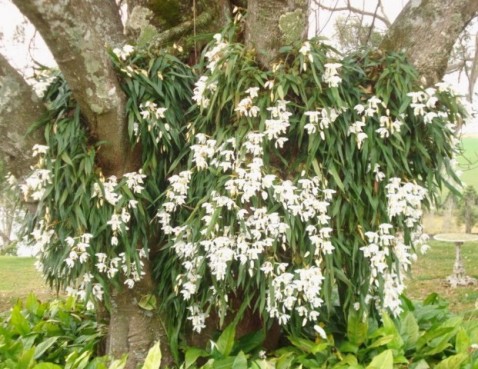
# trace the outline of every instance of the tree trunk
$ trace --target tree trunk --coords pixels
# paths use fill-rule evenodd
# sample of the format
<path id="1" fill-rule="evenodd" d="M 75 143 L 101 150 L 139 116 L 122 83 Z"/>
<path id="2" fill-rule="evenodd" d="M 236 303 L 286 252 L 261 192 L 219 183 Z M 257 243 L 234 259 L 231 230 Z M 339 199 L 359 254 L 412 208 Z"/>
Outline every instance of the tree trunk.
<path id="1" fill-rule="evenodd" d="M 121 89 L 107 52 L 107 46 L 112 47 L 124 41 L 122 26 L 117 7 L 114 1 L 86 1 L 78 2 L 62 1 L 32 1 L 14 0 L 15 5 L 33 24 L 43 37 L 80 106 L 82 113 L 86 118 L 94 141 L 106 141 L 98 153 L 104 175 L 122 174 L 127 167 L 131 167 L 125 119 L 125 97 Z"/>
<path id="2" fill-rule="evenodd" d="M 412 0 L 406 5 L 389 30 L 381 46 L 384 51 L 404 51 L 410 62 L 415 66 L 422 77 L 424 86 L 431 86 L 443 78 L 453 46 L 459 35 L 469 23 L 478 14 L 478 0 Z"/>
<path id="3" fill-rule="evenodd" d="M 36 143 L 42 143 L 41 134 L 37 131 L 27 136 L 27 132 L 32 123 L 41 117 L 46 111 L 41 101 L 30 86 L 26 83 L 22 76 L 14 69 L 2 55 L 0 55 L 0 129 L 2 133 L 0 136 L 0 149 L 7 171 L 10 171 L 15 177 L 19 178 L 27 174 L 34 161 L 32 158 L 32 146 Z"/>
<path id="4" fill-rule="evenodd" d="M 246 31 L 246 45 L 251 48 L 256 50 L 258 61 L 265 67 L 269 67 L 272 62 L 276 59 L 280 47 L 298 41 L 304 40 L 307 35 L 308 0 L 248 0 Z"/>
<path id="5" fill-rule="evenodd" d="M 92 141 L 105 141 L 98 153 L 99 165 L 106 176 L 113 175 L 120 177 L 126 172 L 137 170 L 139 166 L 136 155 L 132 155 L 126 130 L 125 107 L 126 101 L 109 58 L 106 48 L 115 46 L 123 42 L 122 27 L 117 9 L 114 1 L 89 1 L 79 2 L 35 1 L 29 2 L 14 0 L 17 7 L 30 19 L 47 43 L 87 121 Z M 124 289 L 113 293 L 112 307 L 109 313 L 109 328 L 107 344 L 107 353 L 117 357 L 128 354 L 127 369 L 133 369 L 143 362 L 149 349 L 155 341 L 160 340 L 164 365 L 170 365 L 172 360 L 165 331 L 160 318 L 152 312 L 144 311 L 137 305 L 142 296 L 152 293 L 153 285 L 149 272 L 149 266 L 145 266 L 147 274 L 144 280 L 138 283 L 133 290 Z"/>
<path id="6" fill-rule="evenodd" d="M 165 326 L 166 318 L 158 315 L 154 309 L 150 311 L 142 309 L 138 304 L 143 297 L 153 293 L 154 289 L 154 284 L 151 277 L 150 265 L 145 263 L 144 270 L 146 273 L 142 280 L 135 285 L 134 289 L 126 289 L 114 292 L 112 298 L 112 306 L 109 312 L 109 328 L 106 346 L 107 353 L 115 357 L 121 357 L 123 354 L 128 353 L 128 359 L 125 369 L 134 369 L 144 362 L 149 349 L 156 341 L 159 341 L 162 353 L 161 367 L 171 366 L 174 362 L 173 357 L 169 348 L 167 334 Z"/>

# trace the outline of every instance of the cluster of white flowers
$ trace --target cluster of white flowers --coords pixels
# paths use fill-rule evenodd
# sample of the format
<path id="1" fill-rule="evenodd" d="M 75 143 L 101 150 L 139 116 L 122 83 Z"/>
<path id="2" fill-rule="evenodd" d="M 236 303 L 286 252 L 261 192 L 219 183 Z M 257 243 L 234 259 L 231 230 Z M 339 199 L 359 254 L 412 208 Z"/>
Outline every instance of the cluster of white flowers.
<path id="1" fill-rule="evenodd" d="M 290 126 L 289 119 L 292 114 L 288 111 L 286 107 L 289 102 L 284 100 L 277 100 L 276 106 L 267 108 L 271 115 L 270 119 L 265 119 L 265 129 L 264 134 L 266 138 L 270 141 L 275 142 L 276 147 L 282 148 L 284 144 L 288 139 L 284 136 L 286 133 L 289 126 Z"/>
<path id="2" fill-rule="evenodd" d="M 387 108 L 386 107 L 382 101 L 382 100 L 375 96 L 373 96 L 368 99 L 367 104 L 366 106 L 365 106 L 361 104 L 357 104 L 354 108 L 354 109 L 359 115 L 363 115 L 367 117 L 373 117 L 373 116 L 378 114 L 380 107 L 381 106 L 385 108 Z"/>
<path id="3" fill-rule="evenodd" d="M 199 333 L 203 330 L 202 329 L 206 327 L 205 322 L 208 316 L 209 316 L 206 312 L 205 314 L 198 305 L 193 305 L 189 307 L 188 308 L 188 309 L 190 313 L 188 319 L 192 321 L 193 331 Z"/>
<path id="4" fill-rule="evenodd" d="M 305 321 L 315 322 L 322 302 L 320 297 L 322 276 L 320 266 L 323 256 L 332 253 L 334 247 L 330 241 L 332 232 L 328 210 L 334 191 L 324 188 L 319 177 L 302 177 L 294 181 L 282 179 L 274 174 L 265 173 L 263 158 L 265 142 L 273 142 L 281 148 L 289 125 L 290 113 L 287 108 L 288 101 L 278 100 L 275 105 L 267 109 L 270 113 L 270 119 L 266 119 L 263 132 L 249 132 L 240 144 L 234 139 L 229 139 L 221 144 L 201 133 L 195 136 L 196 143 L 191 147 L 194 170 L 201 171 L 211 167 L 220 168 L 223 173 L 228 173 L 228 179 L 221 182 L 223 186 L 208 194 L 208 200 L 201 204 L 201 223 L 199 235 L 191 230 L 188 225 L 175 226 L 172 222 L 172 213 L 184 204 L 189 189 L 192 172 L 187 171 L 171 177 L 166 201 L 157 215 L 162 231 L 170 237 L 172 248 L 182 263 L 183 271 L 177 278 L 177 292 L 188 302 L 197 294 L 205 265 L 216 282 L 222 282 L 228 277 L 232 263 L 239 263 L 251 276 L 260 271 L 271 280 L 271 289 L 268 293 L 269 299 L 267 308 L 270 315 L 277 318 L 284 325 L 293 311 L 297 311 Z M 317 265 L 287 273 L 290 265 L 268 261 L 268 255 L 278 249 L 288 249 L 288 221 L 291 217 L 303 223 L 315 254 L 306 257 L 316 260 Z M 203 329 L 205 314 L 198 305 L 191 305 L 189 318 L 195 331 Z M 221 298 L 218 291 L 212 290 L 210 300 L 221 308 Z M 322 120 L 334 121 L 338 112 L 325 111 Z M 267 206 L 256 206 L 262 202 L 280 205 L 278 211 L 270 211 Z M 280 282 L 292 276 L 293 284 L 287 287 L 287 292 L 279 293 L 287 285 Z M 221 219 L 232 218 L 236 220 L 223 225 Z M 248 92 L 252 99 L 256 90 Z"/>
<path id="5" fill-rule="evenodd" d="M 314 134 L 317 132 L 319 132 L 321 139 L 325 141 L 325 135 L 324 131 L 329 128 L 329 127 L 341 114 L 347 110 L 346 108 L 335 109 L 333 108 L 324 108 L 319 110 L 313 111 L 308 111 L 303 114 L 309 117 L 309 123 L 304 126 L 308 133 L 309 134 Z"/>
<path id="6" fill-rule="evenodd" d="M 134 172 L 126 173 L 122 176 L 127 179 L 126 180 L 126 186 L 136 194 L 140 194 L 144 189 L 144 180 L 147 176 L 142 173 L 142 169 L 138 172 Z"/>
<path id="7" fill-rule="evenodd" d="M 208 107 L 210 103 L 210 98 L 206 95 L 217 90 L 217 83 L 208 81 L 208 76 L 201 76 L 195 84 L 195 89 L 194 87 L 193 93 L 192 100 L 194 100 L 198 106 L 204 109 Z"/>
<path id="8" fill-rule="evenodd" d="M 305 41 L 301 48 L 299 49 L 299 53 L 300 53 L 306 57 L 310 63 L 313 63 L 313 57 L 311 53 L 311 45 L 309 41 Z M 307 69 L 307 63 L 304 61 L 302 65 L 302 68 L 305 72 Z"/>
<path id="9" fill-rule="evenodd" d="M 44 253 L 46 250 L 48 245 L 54 240 L 56 240 L 56 235 L 54 230 L 48 227 L 48 219 L 41 219 L 37 224 L 33 230 L 30 235 L 33 242 L 33 246 L 34 250 L 40 253 Z M 46 218 L 48 218 L 48 211 L 46 211 Z M 38 263 L 37 267 L 39 268 L 40 266 Z"/>
<path id="10" fill-rule="evenodd" d="M 147 101 L 144 103 L 140 104 L 140 114 L 143 120 L 147 125 L 147 131 L 154 135 L 155 142 L 158 144 L 164 135 L 168 136 L 171 130 L 171 126 L 165 121 L 167 108 L 163 107 L 158 107 L 157 104 L 151 101 Z M 139 141 L 140 135 L 140 124 L 134 121 L 133 128 L 133 133 L 136 137 L 137 141 Z"/>
<path id="11" fill-rule="evenodd" d="M 310 322 L 315 323 L 319 315 L 318 311 L 324 302 L 321 296 L 322 283 L 324 279 L 320 266 L 312 266 L 308 268 L 294 270 L 294 273 L 285 272 L 286 265 L 280 264 L 275 267 L 276 273 L 271 272 L 272 279 L 271 288 L 267 293 L 267 304 L 266 308 L 270 316 L 277 319 L 280 325 L 284 325 L 288 323 L 292 313 L 297 313 L 303 320 L 303 326 Z"/>
<path id="12" fill-rule="evenodd" d="M 94 236 L 88 233 L 84 233 L 79 237 L 75 238 L 71 237 L 67 237 L 65 240 L 67 244 L 70 249 L 68 256 L 65 260 L 65 262 L 69 268 L 72 268 L 75 264 L 77 260 L 82 264 L 86 263 L 90 256 L 88 252 L 90 245 L 90 241 Z"/>
<path id="13" fill-rule="evenodd" d="M 424 188 L 416 184 L 408 182 L 402 183 L 400 178 L 395 177 L 390 179 L 389 184 L 387 184 L 388 212 L 390 219 L 399 216 L 404 216 L 405 218 L 404 222 L 407 227 L 412 228 L 419 224 L 421 220 L 423 212 L 422 213 L 421 205 L 427 194 L 427 190 Z"/>
<path id="14" fill-rule="evenodd" d="M 109 280 L 116 277 L 120 273 L 122 273 L 125 285 L 131 289 L 135 286 L 136 282 L 140 281 L 145 274 L 142 269 L 144 265 L 142 259 L 146 258 L 147 254 L 144 249 L 139 249 L 139 256 L 140 258 L 139 263 L 132 263 L 128 261 L 125 253 L 121 253 L 117 256 L 110 257 L 105 253 L 98 252 L 92 256 L 95 261 L 95 265 L 97 273 L 105 274 Z M 68 295 L 77 297 L 82 301 L 87 301 L 87 309 L 94 309 L 94 300 L 98 301 L 102 301 L 105 292 L 102 285 L 96 281 L 95 277 L 91 272 L 86 272 L 78 280 L 78 285 L 66 287 L 66 291 Z M 68 237 L 67 243 L 72 244 L 72 251 L 74 247 L 78 248 L 81 243 L 84 243 L 83 247 L 89 248 L 89 240 L 94 236 L 87 234 L 80 237 L 80 242 Z M 93 299 L 88 296 L 91 292 Z"/>
<path id="15" fill-rule="evenodd" d="M 386 176 L 380 169 L 380 165 L 379 164 L 375 164 L 373 170 L 373 172 L 375 176 L 375 180 L 376 182 L 380 182 L 384 180 Z"/>
<path id="16" fill-rule="evenodd" d="M 46 155 L 49 149 L 49 146 L 37 144 L 35 144 L 32 149 L 32 155 L 33 157 Z"/>
<path id="17" fill-rule="evenodd" d="M 394 234 L 390 233 L 395 229 L 393 225 L 386 223 L 380 225 L 378 233 L 370 231 L 365 233 L 369 243 L 361 249 L 365 258 L 369 259 L 371 268 L 369 299 L 373 299 L 379 291 L 383 292 L 383 300 L 376 299 L 376 303 L 381 307 L 388 309 L 396 316 L 402 311 L 401 307 L 400 296 L 404 289 L 404 275 L 416 257 L 412 251 L 412 246 L 416 248 L 420 247 L 423 253 L 429 247 L 425 244 L 429 237 L 424 233 L 421 224 L 422 213 L 421 206 L 427 194 L 426 189 L 414 183 L 404 182 L 399 178 L 393 177 L 386 186 L 387 192 L 387 203 L 388 215 L 391 221 L 397 217 L 402 217 L 409 239 L 410 245 L 405 244 L 401 233 Z"/>
<path id="18" fill-rule="evenodd" d="M 113 53 L 119 58 L 124 61 L 134 52 L 134 47 L 130 45 L 126 44 L 121 49 L 119 48 L 115 48 L 113 49 Z"/>
<path id="19" fill-rule="evenodd" d="M 197 143 L 191 146 L 191 150 L 193 154 L 192 162 L 193 162 L 199 170 L 206 169 L 209 165 L 209 159 L 213 158 L 216 155 L 217 149 L 216 150 L 217 140 L 207 139 L 206 135 L 202 134 L 197 134 L 195 138 Z"/>
<path id="20" fill-rule="evenodd" d="M 121 195 L 117 191 L 118 185 L 118 181 L 116 176 L 109 176 L 106 180 L 102 177 L 100 178 L 100 182 L 93 184 L 92 198 L 98 198 L 99 202 L 98 206 L 102 206 L 105 200 L 111 205 L 115 206 L 121 198 Z"/>
<path id="21" fill-rule="evenodd" d="M 37 201 L 41 200 L 45 192 L 47 185 L 52 184 L 52 172 L 48 169 L 44 169 L 45 163 L 45 155 L 47 154 L 49 147 L 44 145 L 35 144 L 32 149 L 32 157 L 38 157 L 38 162 L 35 167 L 33 171 L 20 185 L 20 189 L 23 195 L 25 201 Z"/>
<path id="22" fill-rule="evenodd" d="M 443 112 L 435 111 L 436 106 L 438 99 L 436 96 L 436 89 L 431 87 L 423 91 L 411 92 L 407 94 L 412 99 L 412 103 L 410 105 L 413 109 L 413 114 L 416 116 L 423 116 L 424 122 L 426 124 L 432 123 L 435 118 L 439 117 L 443 118 L 447 118 L 447 114 Z"/>
<path id="23" fill-rule="evenodd" d="M 209 77 L 206 75 L 202 75 L 195 84 L 192 98 L 200 108 L 204 109 L 208 107 L 210 103 L 210 99 L 209 94 L 217 90 L 217 82 L 209 81 Z M 205 56 L 208 61 L 207 68 L 211 73 L 218 67 L 218 63 L 220 59 L 224 56 L 224 51 L 227 47 L 228 43 L 223 40 L 222 35 L 216 34 L 214 38 L 216 42 L 213 48 L 206 52 Z"/>
<path id="24" fill-rule="evenodd" d="M 259 107 L 254 105 L 253 101 L 258 95 L 259 87 L 252 87 L 244 91 L 249 95 L 241 100 L 238 104 L 235 110 L 242 116 L 251 117 L 256 117 L 259 113 Z"/>
<path id="25" fill-rule="evenodd" d="M 375 130 L 382 139 L 387 138 L 394 134 L 399 132 L 403 123 L 404 115 L 397 118 L 390 117 L 390 112 L 382 101 L 377 96 L 373 96 L 368 99 L 366 106 L 358 104 L 353 108 L 359 115 L 363 115 L 361 121 L 356 121 L 349 127 L 348 134 L 352 134 L 356 135 L 357 145 L 359 149 L 361 148 L 364 140 L 368 138 L 367 134 L 363 132 L 363 128 L 366 124 L 367 118 L 376 116 L 378 118 L 380 126 Z M 384 114 L 380 114 L 380 110 L 384 110 Z"/>
<path id="26" fill-rule="evenodd" d="M 338 69 L 342 67 L 342 64 L 338 63 L 328 63 L 324 65 L 325 67 L 325 71 L 323 77 L 322 77 L 324 82 L 328 84 L 329 87 L 338 87 L 342 81 L 342 79 L 339 75 L 338 73 Z"/>
<path id="27" fill-rule="evenodd" d="M 403 273 L 408 267 L 412 260 L 412 256 L 409 251 L 410 247 L 406 246 L 396 237 L 389 232 L 394 228 L 391 224 L 384 223 L 379 225 L 379 232 L 366 232 L 366 236 L 370 244 L 360 248 L 366 258 L 370 260 L 370 267 L 371 271 L 369 293 L 368 299 L 372 299 L 375 294 L 379 291 L 383 291 L 383 300 L 376 299 L 376 303 L 381 308 L 389 309 L 393 315 L 398 316 L 402 310 L 401 305 L 400 296 L 404 289 L 404 280 Z M 397 262 L 390 261 L 390 254 L 394 254 L 397 258 Z M 380 281 L 383 281 L 384 285 L 380 286 Z"/>
<path id="28" fill-rule="evenodd" d="M 177 175 L 173 175 L 169 180 L 172 191 L 168 191 L 167 196 L 169 201 L 171 201 L 175 206 L 177 205 L 182 206 L 185 202 L 186 198 L 192 173 L 189 171 L 182 171 Z"/>
<path id="29" fill-rule="evenodd" d="M 214 38 L 216 42 L 213 48 L 205 53 L 205 56 L 208 61 L 207 68 L 212 71 L 217 67 L 217 64 L 219 60 L 223 55 L 224 48 L 225 49 L 228 45 L 228 43 L 224 41 L 222 35 L 220 34 L 216 34 L 212 37 Z"/>
<path id="30" fill-rule="evenodd" d="M 35 169 L 25 180 L 20 186 L 25 202 L 31 200 L 38 201 L 42 199 L 46 189 L 47 185 L 52 183 L 52 174 L 50 170 L 46 169 Z"/>
<path id="31" fill-rule="evenodd" d="M 157 120 L 164 118 L 165 118 L 165 113 L 167 109 L 167 108 L 162 107 L 158 107 L 157 104 L 151 101 L 148 101 L 139 105 L 141 110 L 140 113 L 143 119 L 149 120 L 154 118 Z"/>

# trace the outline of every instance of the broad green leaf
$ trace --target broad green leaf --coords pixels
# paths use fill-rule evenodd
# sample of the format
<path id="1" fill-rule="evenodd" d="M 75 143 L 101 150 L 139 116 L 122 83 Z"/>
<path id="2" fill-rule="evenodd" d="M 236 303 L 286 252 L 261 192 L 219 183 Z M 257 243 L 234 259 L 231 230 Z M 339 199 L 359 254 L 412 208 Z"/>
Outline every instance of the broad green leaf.
<path id="1" fill-rule="evenodd" d="M 34 363 L 34 348 L 32 348 L 28 350 L 24 350 L 21 354 L 18 360 L 18 365 L 17 363 L 16 369 L 29 369 Z"/>
<path id="2" fill-rule="evenodd" d="M 280 356 L 277 361 L 276 365 L 276 369 L 287 369 L 291 368 L 291 366 L 295 359 L 295 355 L 292 353 L 290 352 Z"/>
<path id="3" fill-rule="evenodd" d="M 404 342 L 405 350 L 412 348 L 415 346 L 419 337 L 419 327 L 417 323 L 415 318 L 411 312 L 407 312 L 400 321 L 400 334 Z"/>
<path id="4" fill-rule="evenodd" d="M 239 350 L 245 352 L 243 353 L 248 353 L 262 345 L 263 341 L 264 343 L 265 335 L 264 330 L 260 330 L 246 335 L 240 338 L 236 341 L 235 350 Z"/>
<path id="5" fill-rule="evenodd" d="M 342 342 L 339 348 L 341 352 L 348 353 L 354 353 L 354 354 L 358 352 L 359 348 L 358 346 L 354 344 L 349 341 L 346 341 Z"/>
<path id="6" fill-rule="evenodd" d="M 456 336 L 456 342 L 455 346 L 458 353 L 465 353 L 469 350 L 471 343 L 471 342 L 470 338 L 467 333 L 463 327 L 460 327 L 460 328 Z"/>
<path id="7" fill-rule="evenodd" d="M 34 369 L 63 369 L 62 367 L 56 364 L 50 363 L 48 363 L 44 362 L 46 363 L 41 363 L 37 364 L 32 368 Z"/>
<path id="8" fill-rule="evenodd" d="M 156 307 L 156 298 L 155 296 L 151 294 L 146 294 L 148 295 L 144 295 L 138 303 L 138 306 L 145 310 L 150 311 L 155 309 Z"/>
<path id="9" fill-rule="evenodd" d="M 362 318 L 359 313 L 351 309 L 348 316 L 347 331 L 347 337 L 350 342 L 355 345 L 359 346 L 367 340 L 368 326 L 367 321 Z"/>
<path id="10" fill-rule="evenodd" d="M 227 326 L 222 333 L 216 343 L 216 345 L 217 351 L 225 357 L 227 356 L 231 353 L 234 343 L 235 336 L 235 332 L 236 330 L 235 325 L 231 324 L 232 325 Z"/>
<path id="11" fill-rule="evenodd" d="M 423 359 L 419 361 L 415 363 L 413 363 L 410 367 L 410 369 L 430 369 L 430 367 L 428 363 Z"/>
<path id="12" fill-rule="evenodd" d="M 120 359 L 115 360 L 109 365 L 108 369 L 122 369 L 126 366 L 127 356 L 128 355 L 122 355 L 124 356 Z"/>
<path id="13" fill-rule="evenodd" d="M 235 358 L 231 369 L 248 369 L 247 360 L 247 358 L 245 354 L 241 351 L 240 351 L 238 355 Z"/>
<path id="14" fill-rule="evenodd" d="M 53 346 L 60 337 L 58 336 L 53 336 L 55 337 L 50 337 L 44 340 L 38 344 L 35 348 L 35 353 L 34 357 L 35 359 L 39 359 L 51 346 Z"/>
<path id="15" fill-rule="evenodd" d="M 322 351 L 328 347 L 328 343 L 321 343 L 319 344 L 309 340 L 298 337 L 289 336 L 288 338 L 291 343 L 302 351 L 307 353 L 311 353 L 314 354 L 318 352 Z"/>
<path id="16" fill-rule="evenodd" d="M 459 354 L 451 356 L 443 360 L 437 364 L 434 368 L 435 369 L 455 369 L 460 368 L 461 364 L 465 362 L 468 358 L 468 355 L 464 353 L 459 353 Z"/>
<path id="17" fill-rule="evenodd" d="M 235 357 L 228 357 L 224 358 L 216 360 L 213 361 L 212 366 L 213 369 L 231 369 L 233 364 L 235 360 Z"/>
<path id="18" fill-rule="evenodd" d="M 142 369 L 157 369 L 159 368 L 161 363 L 162 355 L 160 347 L 160 342 L 158 341 L 149 351 L 143 366 L 142 365 Z"/>
<path id="19" fill-rule="evenodd" d="M 187 369 L 194 364 L 199 357 L 207 357 L 208 353 L 205 351 L 201 349 L 193 347 L 189 348 L 188 348 L 185 354 L 185 369 Z"/>
<path id="20" fill-rule="evenodd" d="M 10 324 L 15 328 L 16 332 L 24 336 L 26 336 L 31 330 L 30 326 L 27 320 L 23 315 L 20 310 L 20 307 L 17 303 L 12 310 L 10 318 Z"/>
<path id="21" fill-rule="evenodd" d="M 257 369 L 275 369 L 275 366 L 271 361 L 262 359 L 260 360 L 256 360 L 252 362 L 252 366 L 257 365 Z"/>
<path id="22" fill-rule="evenodd" d="M 385 335 L 375 340 L 369 345 L 367 345 L 367 349 L 369 349 L 379 347 L 385 345 L 386 345 L 394 340 L 395 336 L 393 335 Z"/>
<path id="23" fill-rule="evenodd" d="M 372 362 L 365 368 L 367 369 L 393 369 L 393 354 L 391 349 L 385 351 L 373 358 Z"/>

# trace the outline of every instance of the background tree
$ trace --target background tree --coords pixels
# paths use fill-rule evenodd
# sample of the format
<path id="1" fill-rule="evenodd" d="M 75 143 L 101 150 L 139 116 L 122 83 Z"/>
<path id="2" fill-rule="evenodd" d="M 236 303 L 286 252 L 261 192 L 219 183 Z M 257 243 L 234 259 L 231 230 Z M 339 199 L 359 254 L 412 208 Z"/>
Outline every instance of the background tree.
<path id="1" fill-rule="evenodd" d="M 465 187 L 463 191 L 462 196 L 459 201 L 458 206 L 458 218 L 459 222 L 465 225 L 465 233 L 471 233 L 474 226 L 478 220 L 478 211 L 477 207 L 478 203 L 478 194 L 473 186 L 470 185 Z"/>
<path id="2" fill-rule="evenodd" d="M 278 60 L 280 46 L 304 38 L 307 21 L 307 1 L 252 0 L 246 1 L 197 1 L 185 2 L 127 1 L 127 30 L 122 26 L 118 4 L 110 1 L 77 4 L 37 1 L 27 2 L 16 0 L 15 4 L 37 29 L 48 45 L 68 86 L 57 90 L 65 93 L 49 95 L 49 113 L 54 112 L 59 121 L 70 122 L 63 133 L 70 135 L 85 135 L 84 140 L 78 140 L 78 158 L 82 160 L 84 173 L 94 171 L 105 177 L 115 175 L 120 182 L 104 181 L 103 197 L 108 184 L 114 186 L 124 184 L 123 198 L 128 199 L 129 194 L 126 173 L 137 172 L 144 161 L 145 148 L 137 145 L 133 148 L 128 137 L 128 126 L 132 130 L 134 126 L 127 113 L 133 103 L 121 83 L 129 71 L 120 61 L 128 58 L 127 49 L 121 48 L 127 40 L 136 41 L 154 55 L 159 48 L 181 42 L 185 47 L 183 58 L 194 62 L 202 44 L 198 35 L 219 30 L 227 17 L 232 17 L 234 5 L 246 7 L 248 12 L 244 31 L 239 40 L 244 42 L 250 54 L 266 71 Z M 478 11 L 477 1 L 437 1 L 410 2 L 391 27 L 380 47 L 385 51 L 404 51 L 424 79 L 426 86 L 435 83 L 443 76 L 454 41 Z M 108 352 L 117 356 L 126 352 L 130 353 L 129 364 L 133 368 L 141 359 L 153 340 L 161 338 L 166 364 L 173 360 L 168 353 L 165 324 L 168 318 L 144 309 L 151 306 L 157 281 L 153 280 L 150 259 L 160 251 L 146 233 L 143 238 L 134 240 L 129 246 L 132 251 L 147 241 L 151 253 L 140 260 L 135 256 L 129 260 L 129 272 L 142 261 L 143 275 L 133 289 L 113 288 L 110 298 Z M 22 77 L 0 58 L 1 102 L 0 126 L 8 133 L 0 138 L 0 149 L 4 155 L 7 168 L 18 177 L 25 176 L 29 169 L 31 144 L 42 140 L 35 136 L 25 136 L 25 132 L 46 110 Z M 73 204 L 90 201 L 86 198 L 75 199 L 75 194 L 58 191 L 58 200 L 70 205 L 70 212 L 78 211 Z M 46 137 L 51 148 L 55 148 L 67 168 L 73 157 L 65 156 L 65 143 Z M 174 164 L 174 134 L 171 132 L 171 145 L 167 148 L 157 147 L 158 153 Z M 126 71 L 119 72 L 114 66 L 105 46 L 120 48 L 113 60 Z M 64 272 L 66 253 L 58 251 L 57 269 Z M 79 223 L 70 227 L 86 230 L 84 226 L 87 222 L 78 215 Z M 167 75 L 150 66 L 160 80 Z M 187 70 L 180 70 L 185 80 L 192 78 Z M 137 223 L 138 228 L 148 233 L 148 225 Z M 88 126 L 85 134 L 76 129 L 81 125 Z M 140 91 L 143 87 L 133 84 L 128 88 Z M 68 182 L 68 175 L 75 175 L 67 170 L 62 180 Z M 160 167 L 161 163 L 149 163 L 150 168 Z M 88 244 L 89 236 L 80 240 L 83 245 Z M 171 68 L 179 68 L 175 61 L 170 61 Z M 174 117 L 178 123 L 181 119 L 176 110 Z M 142 105 L 146 115 L 151 106 Z M 133 177 L 139 186 L 142 177 Z M 85 187 L 93 187 L 94 183 L 84 183 Z M 53 124 L 50 132 L 55 132 L 57 125 Z M 163 93 L 175 95 L 179 90 Z M 41 155 L 42 147 L 37 147 L 37 154 Z M 147 102 L 137 99 L 138 106 Z M 160 119 L 163 112 L 155 110 Z M 47 184 L 51 178 L 41 178 Z"/>

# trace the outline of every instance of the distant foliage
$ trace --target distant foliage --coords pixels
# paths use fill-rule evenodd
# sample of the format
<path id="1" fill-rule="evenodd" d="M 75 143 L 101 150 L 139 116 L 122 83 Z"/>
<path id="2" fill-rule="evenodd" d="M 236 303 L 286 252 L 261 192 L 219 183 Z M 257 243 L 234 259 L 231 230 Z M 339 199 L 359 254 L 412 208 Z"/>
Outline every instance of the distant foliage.
<path id="1" fill-rule="evenodd" d="M 461 196 L 458 202 L 458 222 L 465 225 L 465 230 L 467 233 L 471 233 L 473 228 L 478 221 L 478 194 L 474 187 L 469 185 L 465 187 Z"/>
<path id="2" fill-rule="evenodd" d="M 113 288 L 133 288 L 143 275 L 143 261 L 152 257 L 162 308 L 183 312 L 195 331 L 201 331 L 212 309 L 223 319 L 230 311 L 230 299 L 238 299 L 255 308 L 265 318 L 275 319 L 289 331 L 326 337 L 326 330 L 343 329 L 340 324 L 352 316 L 363 317 L 385 310 L 398 317 L 403 308 L 400 300 L 405 276 L 417 249 L 427 241 L 421 226 L 422 208 L 435 198 L 438 189 L 453 174 L 452 159 L 455 152 L 455 122 L 460 119 L 460 105 L 454 93 L 444 83 L 425 89 L 420 86 L 415 71 L 400 54 L 384 55 L 377 51 L 366 51 L 344 57 L 317 39 L 282 48 L 280 60 L 268 71 L 258 66 L 251 51 L 234 42 L 234 31 L 227 30 L 208 45 L 198 74 L 169 54 L 150 57 L 128 45 L 111 53 L 128 99 L 127 112 L 130 143 L 141 145 L 142 165 L 136 172 L 106 179 L 96 163 L 96 152 L 102 148 L 89 143 L 78 107 L 61 77 L 46 92 L 50 115 L 40 123 L 48 146 L 37 146 L 38 166 L 23 188 L 24 195 L 40 201 L 29 238 L 40 250 L 40 266 L 48 280 L 87 301 L 88 306 L 108 298 Z M 329 325 L 332 315 L 337 326 Z M 178 327 L 184 320 L 172 321 Z"/>

